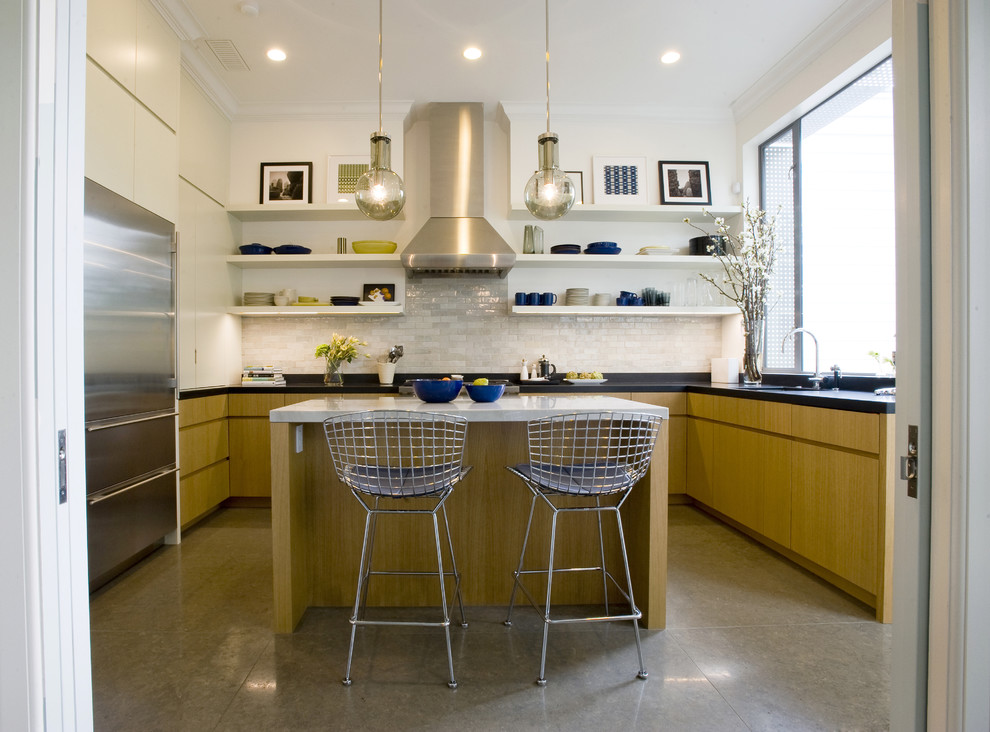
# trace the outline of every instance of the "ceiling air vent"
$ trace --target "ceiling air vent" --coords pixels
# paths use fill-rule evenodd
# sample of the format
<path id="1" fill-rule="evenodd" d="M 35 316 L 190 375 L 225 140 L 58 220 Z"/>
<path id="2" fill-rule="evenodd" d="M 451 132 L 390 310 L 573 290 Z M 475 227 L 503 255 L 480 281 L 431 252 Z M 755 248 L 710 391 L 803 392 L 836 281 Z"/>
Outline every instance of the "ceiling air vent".
<path id="1" fill-rule="evenodd" d="M 249 67 L 231 40 L 207 40 L 206 43 L 225 70 L 232 71 L 248 71 Z"/>

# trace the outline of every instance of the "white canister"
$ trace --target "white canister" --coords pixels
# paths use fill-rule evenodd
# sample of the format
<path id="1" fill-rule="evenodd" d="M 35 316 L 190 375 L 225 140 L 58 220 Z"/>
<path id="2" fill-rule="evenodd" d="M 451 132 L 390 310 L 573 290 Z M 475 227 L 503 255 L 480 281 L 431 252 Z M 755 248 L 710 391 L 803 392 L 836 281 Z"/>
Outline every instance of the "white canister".
<path id="1" fill-rule="evenodd" d="M 377 362 L 379 381 L 381 385 L 392 385 L 394 380 L 396 365 L 395 363 L 387 362 Z"/>

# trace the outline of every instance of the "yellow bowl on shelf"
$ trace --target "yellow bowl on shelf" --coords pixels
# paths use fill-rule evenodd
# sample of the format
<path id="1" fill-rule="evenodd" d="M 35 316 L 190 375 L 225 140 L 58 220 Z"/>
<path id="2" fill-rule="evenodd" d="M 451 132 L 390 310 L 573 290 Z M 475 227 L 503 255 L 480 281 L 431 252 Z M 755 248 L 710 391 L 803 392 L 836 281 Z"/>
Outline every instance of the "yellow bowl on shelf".
<path id="1" fill-rule="evenodd" d="M 389 254 L 394 253 L 397 247 L 396 242 L 375 240 L 364 240 L 360 241 L 354 241 L 352 244 L 353 251 L 358 254 Z"/>

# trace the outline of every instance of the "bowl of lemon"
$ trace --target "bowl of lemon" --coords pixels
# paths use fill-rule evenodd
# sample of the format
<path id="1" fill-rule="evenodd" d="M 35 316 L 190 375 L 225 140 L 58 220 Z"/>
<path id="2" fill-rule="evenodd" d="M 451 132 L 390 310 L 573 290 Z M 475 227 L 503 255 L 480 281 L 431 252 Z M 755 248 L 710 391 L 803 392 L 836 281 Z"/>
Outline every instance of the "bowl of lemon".
<path id="1" fill-rule="evenodd" d="M 505 388 L 505 383 L 489 383 L 489 379 L 481 377 L 472 382 L 464 385 L 471 399 L 476 402 L 492 402 L 496 401 L 503 395 Z"/>

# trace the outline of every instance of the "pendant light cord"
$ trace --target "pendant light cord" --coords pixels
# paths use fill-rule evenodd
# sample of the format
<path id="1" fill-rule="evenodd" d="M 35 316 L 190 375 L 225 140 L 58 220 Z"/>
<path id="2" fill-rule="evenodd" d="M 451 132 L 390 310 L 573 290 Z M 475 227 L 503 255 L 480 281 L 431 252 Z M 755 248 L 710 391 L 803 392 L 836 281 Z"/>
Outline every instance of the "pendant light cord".
<path id="1" fill-rule="evenodd" d="M 382 16 L 383 18 L 382 4 L 383 0 L 379 0 L 379 67 L 378 71 L 379 93 L 378 97 L 379 105 L 379 134 L 383 134 L 382 107 L 382 80 L 383 58 L 383 27 Z"/>
<path id="2" fill-rule="evenodd" d="M 545 24 L 546 46 L 546 76 L 547 98 L 546 112 L 547 122 L 547 132 L 551 132 L 550 117 L 550 44 L 549 21 L 549 0 L 545 0 Z"/>

